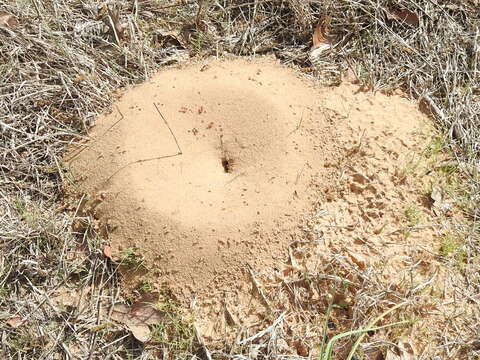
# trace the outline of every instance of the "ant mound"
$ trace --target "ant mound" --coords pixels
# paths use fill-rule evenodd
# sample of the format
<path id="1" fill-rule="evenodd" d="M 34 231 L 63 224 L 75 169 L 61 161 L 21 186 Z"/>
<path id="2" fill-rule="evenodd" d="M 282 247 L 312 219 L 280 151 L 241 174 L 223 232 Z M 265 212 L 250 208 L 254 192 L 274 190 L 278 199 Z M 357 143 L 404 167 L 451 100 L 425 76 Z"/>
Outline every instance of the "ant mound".
<path id="1" fill-rule="evenodd" d="M 373 95 L 364 99 L 365 116 L 356 115 L 354 124 L 337 114 L 333 107 L 350 112 L 346 96 L 355 97 L 353 85 L 333 90 L 319 88 L 293 71 L 270 60 L 237 60 L 167 69 L 158 73 L 148 82 L 125 92 L 110 114 L 101 115 L 91 133 L 92 140 L 70 158 L 75 190 L 92 195 L 99 230 L 107 237 L 114 255 L 120 260 L 141 261 L 150 276 L 155 276 L 154 285 L 168 287 L 186 301 L 194 294 L 204 297 L 239 289 L 250 268 L 274 267 L 283 260 L 287 249 L 308 232 L 306 219 L 318 209 L 318 204 L 329 200 L 330 189 L 338 180 L 338 169 L 334 166 L 348 151 L 341 140 L 354 127 L 369 127 L 376 118 L 380 129 L 387 121 L 390 131 L 410 126 L 409 118 L 404 116 L 401 124 L 396 123 L 395 106 L 380 105 L 380 116 L 374 110 Z"/>

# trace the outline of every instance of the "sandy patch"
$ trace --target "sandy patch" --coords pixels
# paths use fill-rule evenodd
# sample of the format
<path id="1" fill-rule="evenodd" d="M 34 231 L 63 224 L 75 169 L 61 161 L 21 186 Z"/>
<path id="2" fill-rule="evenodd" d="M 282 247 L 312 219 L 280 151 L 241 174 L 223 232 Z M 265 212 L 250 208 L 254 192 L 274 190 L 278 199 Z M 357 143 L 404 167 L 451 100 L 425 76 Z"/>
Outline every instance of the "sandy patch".
<path id="1" fill-rule="evenodd" d="M 194 295 L 213 304 L 222 304 L 225 294 L 241 294 L 250 282 L 248 269 L 276 269 L 286 262 L 297 244 L 305 239 L 328 246 L 348 247 L 353 260 L 363 268 L 374 261 L 383 261 L 392 254 L 398 255 L 391 263 L 401 264 L 401 252 L 393 242 L 404 236 L 405 209 L 409 206 L 422 206 L 422 194 L 402 177 L 406 166 L 425 141 L 421 131 L 425 124 L 423 117 L 415 105 L 400 97 L 361 92 L 355 85 L 345 84 L 335 88 L 322 88 L 272 60 L 253 60 L 217 61 L 161 71 L 147 83 L 125 92 L 111 113 L 99 117 L 91 133 L 92 140 L 70 162 L 77 189 L 101 200 L 95 214 L 116 255 L 128 249 L 143 257 L 149 269 L 156 269 L 148 274 L 158 287 L 167 286 L 183 300 L 190 301 Z M 415 236 L 410 236 L 408 242 L 415 243 Z"/>

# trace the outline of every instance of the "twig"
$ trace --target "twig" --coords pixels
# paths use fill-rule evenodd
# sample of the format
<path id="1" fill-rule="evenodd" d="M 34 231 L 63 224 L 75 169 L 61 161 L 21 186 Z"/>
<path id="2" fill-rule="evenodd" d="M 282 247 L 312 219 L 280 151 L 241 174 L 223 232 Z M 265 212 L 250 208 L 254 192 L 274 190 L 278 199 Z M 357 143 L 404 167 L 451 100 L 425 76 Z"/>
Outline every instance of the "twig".
<path id="1" fill-rule="evenodd" d="M 181 148 L 177 139 L 175 135 L 172 130 L 167 121 L 159 109 L 156 103 L 154 103 L 154 105 L 157 111 L 161 117 L 165 124 L 169 130 L 171 134 L 174 139 L 178 149 L 178 151 L 177 155 L 181 155 L 183 154 Z"/>
<path id="2" fill-rule="evenodd" d="M 258 283 L 253 272 L 253 271 L 249 265 L 248 268 L 248 272 L 249 270 L 251 280 L 254 287 L 255 292 L 259 295 L 260 299 L 265 307 L 270 311 L 271 311 L 271 307 L 268 301 Z"/>
<path id="3" fill-rule="evenodd" d="M 258 333 L 244 340 L 239 342 L 238 344 L 241 345 L 254 341 L 260 338 L 269 333 L 273 330 L 284 320 L 286 312 L 283 312 L 271 325 Z"/>
<path id="4" fill-rule="evenodd" d="M 198 328 L 195 324 L 193 325 L 197 340 L 200 345 L 201 345 L 207 360 L 212 360 L 211 354 L 207 347 L 206 346 L 204 341 L 202 337 L 200 332 L 199 332 Z"/>

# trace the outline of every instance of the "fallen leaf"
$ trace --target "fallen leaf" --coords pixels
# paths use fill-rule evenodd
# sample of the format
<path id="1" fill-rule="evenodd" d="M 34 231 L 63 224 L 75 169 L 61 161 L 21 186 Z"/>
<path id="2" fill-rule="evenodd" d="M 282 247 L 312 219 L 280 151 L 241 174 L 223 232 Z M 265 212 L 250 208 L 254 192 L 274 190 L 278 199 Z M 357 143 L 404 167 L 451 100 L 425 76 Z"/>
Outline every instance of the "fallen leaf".
<path id="1" fill-rule="evenodd" d="M 138 302 L 132 306 L 131 311 L 131 315 L 133 315 L 137 320 L 149 325 L 156 324 L 164 319 L 163 313 L 157 310 L 149 303 L 142 302 Z"/>
<path id="2" fill-rule="evenodd" d="M 411 11 L 406 9 L 390 9 L 388 13 L 389 14 L 390 14 L 389 18 L 392 19 L 392 18 L 404 23 L 411 25 L 416 25 L 419 23 L 419 19 L 418 15 Z"/>
<path id="3" fill-rule="evenodd" d="M 452 205 L 451 203 L 446 201 L 445 198 L 444 193 L 441 187 L 435 186 L 433 188 L 432 186 L 432 191 L 430 196 L 433 202 L 432 207 L 433 207 L 433 211 L 438 215 L 437 211 L 447 211 L 451 209 Z"/>
<path id="4" fill-rule="evenodd" d="M 156 40 L 159 44 L 161 47 L 168 46 L 174 46 L 180 48 L 184 48 L 184 50 L 187 46 L 187 45 L 183 39 L 181 33 L 177 31 L 157 31 L 156 36 Z M 205 66 L 199 71 L 205 71 L 203 70 L 202 70 Z"/>
<path id="5" fill-rule="evenodd" d="M 327 46 L 331 46 L 331 38 L 329 35 L 329 29 L 331 22 L 331 16 L 322 16 L 319 21 L 313 33 L 312 39 L 313 43 L 311 50 L 314 50 L 320 47 Z"/>
<path id="6" fill-rule="evenodd" d="M 413 347 L 409 342 L 402 341 L 401 340 L 393 350 L 387 350 L 387 354 L 386 355 L 385 360 L 413 360 L 416 358 L 415 351 Z"/>
<path id="7" fill-rule="evenodd" d="M 14 16 L 4 12 L 0 12 L 0 27 L 5 27 L 12 28 L 17 26 L 18 25 L 18 21 L 17 20 Z"/>
<path id="8" fill-rule="evenodd" d="M 72 289 L 66 288 L 68 287 L 60 286 L 55 292 L 51 294 L 50 298 L 55 305 L 60 306 L 73 306 L 78 305 L 78 302 L 80 298 L 80 294 Z"/>
<path id="9" fill-rule="evenodd" d="M 142 342 L 148 342 L 151 336 L 151 332 L 149 326 L 161 322 L 164 318 L 163 313 L 155 309 L 150 302 L 142 300 L 134 304 L 130 307 L 124 304 L 118 304 L 114 306 L 111 316 L 113 320 L 126 325 L 136 339 Z"/>
<path id="10" fill-rule="evenodd" d="M 20 317 L 12 317 L 6 321 L 6 324 L 10 326 L 15 328 L 16 327 L 20 326 L 20 325 L 22 322 L 22 318 Z"/>
<path id="11" fill-rule="evenodd" d="M 347 251 L 347 253 L 352 262 L 357 265 L 361 270 L 365 269 L 367 262 L 366 258 L 362 255 L 358 253 L 350 251 Z"/>
<path id="12" fill-rule="evenodd" d="M 303 357 L 307 357 L 309 354 L 309 349 L 306 345 L 299 341 L 299 342 L 296 343 L 295 346 L 298 356 L 299 355 Z"/>
<path id="13" fill-rule="evenodd" d="M 127 305 L 123 304 L 115 304 L 112 311 L 111 317 L 113 320 L 121 323 L 125 323 L 128 321 L 129 317 L 130 309 Z"/>
<path id="14" fill-rule="evenodd" d="M 80 75 L 74 79 L 73 80 L 74 83 L 80 83 L 84 81 L 85 79 L 86 81 L 87 76 L 84 74 L 82 74 Z"/>
<path id="15" fill-rule="evenodd" d="M 120 11 L 119 7 L 115 5 L 111 6 L 107 5 L 104 5 L 98 10 L 97 19 L 98 20 L 102 19 L 103 21 L 110 29 L 111 34 L 115 37 L 117 43 L 126 38 L 126 31 L 128 27 L 128 23 L 121 23 L 120 18 Z"/>
<path id="16" fill-rule="evenodd" d="M 225 313 L 224 311 L 226 321 L 229 326 L 237 326 L 238 322 L 234 317 L 232 313 L 231 313 L 226 305 L 225 304 L 225 309 L 224 307 Z"/>
<path id="17" fill-rule="evenodd" d="M 106 246 L 103 251 L 104 254 L 107 258 L 112 259 L 112 250 L 110 246 Z"/>
<path id="18" fill-rule="evenodd" d="M 436 186 L 432 187 L 431 198 L 434 202 L 434 207 L 436 203 L 441 203 L 443 199 L 442 189 L 440 187 Z"/>
<path id="19" fill-rule="evenodd" d="M 149 341 L 151 337 L 151 333 L 150 329 L 148 325 L 142 324 L 136 325 L 128 324 L 127 326 L 132 333 L 133 336 L 139 341 L 144 343 Z"/>

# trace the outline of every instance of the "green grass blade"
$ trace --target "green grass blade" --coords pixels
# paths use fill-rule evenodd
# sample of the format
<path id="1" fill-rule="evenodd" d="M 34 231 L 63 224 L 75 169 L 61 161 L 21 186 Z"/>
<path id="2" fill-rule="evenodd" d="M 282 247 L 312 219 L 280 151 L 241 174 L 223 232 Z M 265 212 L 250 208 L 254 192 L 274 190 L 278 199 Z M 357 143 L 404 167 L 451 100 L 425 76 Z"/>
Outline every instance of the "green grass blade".
<path id="1" fill-rule="evenodd" d="M 333 350 L 333 346 L 336 341 L 342 338 L 347 337 L 352 335 L 361 334 L 363 339 L 364 334 L 370 331 L 374 331 L 389 327 L 405 324 L 411 322 L 408 320 L 401 321 L 376 327 L 369 327 L 367 328 L 354 330 L 342 333 L 335 336 L 330 340 L 326 347 L 325 352 L 322 356 L 321 360 L 331 360 Z M 350 352 L 348 359 L 350 359 L 353 355 L 355 351 Z M 360 342 L 354 344 L 356 344 L 355 350 Z"/>
<path id="2" fill-rule="evenodd" d="M 407 304 L 409 302 L 405 301 L 394 306 L 388 310 L 381 314 L 376 318 L 371 321 L 368 325 L 366 331 L 361 334 L 356 341 L 352 347 L 352 348 L 347 358 L 347 360 L 351 360 L 353 357 L 358 347 L 365 336 L 366 332 L 371 331 L 369 330 L 374 330 L 373 327 L 376 323 L 382 319 L 387 315 L 397 309 Z M 410 321 L 405 321 L 408 322 Z"/>

